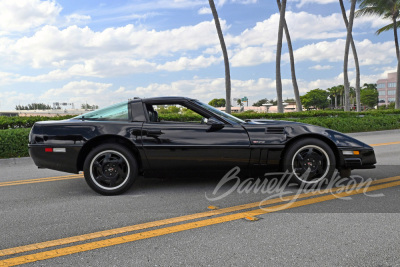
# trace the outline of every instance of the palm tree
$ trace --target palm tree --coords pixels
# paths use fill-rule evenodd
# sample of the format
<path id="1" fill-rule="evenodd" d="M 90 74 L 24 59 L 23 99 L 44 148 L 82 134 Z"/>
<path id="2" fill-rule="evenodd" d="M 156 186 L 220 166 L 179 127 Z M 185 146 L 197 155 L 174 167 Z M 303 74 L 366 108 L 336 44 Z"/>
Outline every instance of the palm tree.
<path id="1" fill-rule="evenodd" d="M 364 83 L 362 90 L 363 89 L 377 89 L 377 84 L 372 84 Z"/>
<path id="2" fill-rule="evenodd" d="M 354 41 L 353 37 L 351 35 L 351 39 L 350 42 L 352 50 L 355 63 L 356 71 L 356 86 L 355 90 L 356 96 L 356 100 L 357 112 L 360 112 L 361 110 L 360 95 L 360 69 L 358 57 Z M 342 14 L 346 28 L 348 28 L 348 21 L 346 11 L 344 7 L 343 0 L 339 0 L 340 5 L 342 13 Z"/>
<path id="3" fill-rule="evenodd" d="M 344 65 L 343 69 L 344 75 L 345 97 L 345 103 L 344 108 L 345 112 L 350 110 L 350 103 L 349 88 L 350 86 L 348 76 L 348 59 L 349 53 L 350 41 L 352 38 L 352 31 L 354 16 L 356 1 L 357 0 L 351 0 L 351 7 L 350 11 L 349 22 L 347 28 L 347 35 L 345 48 L 344 59 Z"/>
<path id="4" fill-rule="evenodd" d="M 339 85 L 338 87 L 337 85 L 338 95 L 339 96 L 341 96 L 340 101 L 342 107 L 344 104 L 344 85 Z"/>
<path id="5" fill-rule="evenodd" d="M 219 20 L 218 14 L 213 0 L 209 0 L 209 4 L 213 15 L 216 28 L 220 43 L 223 55 L 225 67 L 225 75 L 226 97 L 226 110 L 224 110 L 228 113 L 231 113 L 231 85 L 230 72 L 228 55 L 222 31 Z"/>
<path id="6" fill-rule="evenodd" d="M 356 89 L 354 87 L 350 87 L 349 89 L 349 93 L 351 106 L 352 107 L 354 106 L 356 97 Z"/>
<path id="7" fill-rule="evenodd" d="M 356 17 L 372 15 L 377 16 L 383 17 L 385 19 L 392 19 L 392 24 L 384 27 L 380 29 L 375 33 L 378 35 L 383 32 L 388 30 L 393 29 L 397 60 L 397 81 L 396 86 L 395 105 L 395 109 L 399 109 L 400 107 L 400 57 L 398 37 L 397 31 L 398 25 L 397 19 L 399 16 L 400 4 L 400 0 L 357 0 L 360 2 L 359 9 L 356 13 Z"/>
<path id="8" fill-rule="evenodd" d="M 334 97 L 335 103 L 334 107 L 335 107 L 336 110 L 338 107 L 338 98 L 340 94 L 340 91 L 338 87 L 337 86 L 333 86 L 335 87 L 329 88 L 327 90 L 330 94 L 330 96 Z"/>
<path id="9" fill-rule="evenodd" d="M 281 69 L 280 71 L 281 59 L 282 46 L 283 32 L 283 27 L 285 19 L 286 1 L 287 0 L 282 0 L 282 2 L 280 10 L 280 17 L 278 31 L 277 49 L 276 54 L 276 81 L 277 99 L 277 103 L 278 113 L 283 113 L 283 107 L 282 90 Z M 277 0 L 278 3 L 279 0 Z"/>
<path id="10" fill-rule="evenodd" d="M 283 26 L 285 33 L 286 39 L 288 46 L 290 61 L 291 67 L 292 81 L 294 92 L 296 103 L 296 111 L 302 111 L 302 107 L 296 76 L 295 69 L 294 56 L 293 49 L 291 41 L 291 39 L 286 21 L 285 17 Z M 281 5 L 280 0 L 277 0 L 279 11 L 281 11 Z"/>

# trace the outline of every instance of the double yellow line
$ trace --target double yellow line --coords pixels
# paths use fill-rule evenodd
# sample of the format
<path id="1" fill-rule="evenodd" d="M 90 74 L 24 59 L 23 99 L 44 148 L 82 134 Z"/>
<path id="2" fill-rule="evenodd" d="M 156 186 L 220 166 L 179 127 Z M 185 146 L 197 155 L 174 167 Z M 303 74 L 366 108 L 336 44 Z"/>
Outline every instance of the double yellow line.
<path id="1" fill-rule="evenodd" d="M 370 144 L 371 147 L 384 146 L 389 145 L 393 145 L 400 144 L 400 141 L 396 141 L 396 142 L 379 143 L 380 144 Z"/>
<path id="2" fill-rule="evenodd" d="M 281 210 L 284 210 L 349 196 L 369 192 L 400 185 L 400 176 L 377 180 L 370 183 L 364 183 L 347 187 L 340 187 L 331 189 L 327 189 L 316 192 L 311 192 L 279 198 L 271 199 L 262 202 L 262 206 L 257 202 L 199 213 L 168 219 L 151 222 L 98 232 L 77 236 L 7 249 L 0 250 L 0 256 L 6 256 L 64 245 L 80 242 L 84 242 L 97 238 L 104 238 L 106 239 L 49 250 L 2 260 L 0 260 L 0 266 L 13 266 L 43 260 L 116 245 L 188 230 L 222 223 L 265 214 Z M 110 236 L 119 234 L 119 235 L 131 232 L 161 226 L 166 226 L 166 227 L 116 237 L 105 238 Z M 302 198 L 308 198 L 290 203 L 287 202 Z M 186 222 L 182 224 L 167 226 L 168 225 L 181 223 Z M 285 203 L 273 206 L 267 205 Z M 224 215 L 227 213 L 232 213 L 234 214 Z M 242 212 L 235 213 L 237 210 Z"/>
<path id="3" fill-rule="evenodd" d="M 0 187 L 17 185 L 30 184 L 35 183 L 39 183 L 53 181 L 67 180 L 74 179 L 78 179 L 83 178 L 83 175 L 82 174 L 79 174 L 75 175 L 71 175 L 52 177 L 43 178 L 33 179 L 21 180 L 4 182 L 0 182 Z"/>

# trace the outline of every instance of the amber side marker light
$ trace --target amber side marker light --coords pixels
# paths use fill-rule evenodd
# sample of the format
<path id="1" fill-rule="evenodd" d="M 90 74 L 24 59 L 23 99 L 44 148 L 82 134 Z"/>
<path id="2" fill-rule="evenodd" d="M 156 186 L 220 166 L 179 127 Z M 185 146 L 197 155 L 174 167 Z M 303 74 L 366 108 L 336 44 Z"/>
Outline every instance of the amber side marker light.
<path id="1" fill-rule="evenodd" d="M 343 151 L 343 155 L 360 155 L 360 152 L 358 151 Z"/>

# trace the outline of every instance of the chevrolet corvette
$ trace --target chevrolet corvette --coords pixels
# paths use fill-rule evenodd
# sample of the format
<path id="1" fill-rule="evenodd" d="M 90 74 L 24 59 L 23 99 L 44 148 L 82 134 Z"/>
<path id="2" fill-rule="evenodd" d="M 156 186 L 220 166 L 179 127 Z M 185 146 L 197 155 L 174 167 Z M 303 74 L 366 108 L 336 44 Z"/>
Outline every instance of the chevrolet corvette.
<path id="1" fill-rule="evenodd" d="M 207 105 L 197 100 L 183 97 L 158 97 L 142 99 L 137 98 L 84 114 L 67 120 L 36 122 L 32 128 L 29 138 L 29 152 L 33 160 L 38 167 L 73 173 L 83 171 L 87 184 L 95 191 L 104 195 L 120 194 L 128 190 L 139 175 L 146 177 L 170 177 L 183 176 L 188 178 L 196 176 L 217 176 L 221 177 L 234 167 L 240 167 L 242 176 L 253 177 L 270 172 L 288 172 L 292 174 L 292 180 L 301 185 L 312 184 L 331 177 L 337 169 L 341 175 L 350 175 L 350 170 L 374 168 L 376 161 L 373 148 L 364 143 L 342 133 L 321 127 L 297 122 L 269 120 L 245 121 Z M 164 114 L 169 110 L 174 110 L 173 116 Z M 184 114 L 190 114 L 190 120 L 184 119 Z"/>

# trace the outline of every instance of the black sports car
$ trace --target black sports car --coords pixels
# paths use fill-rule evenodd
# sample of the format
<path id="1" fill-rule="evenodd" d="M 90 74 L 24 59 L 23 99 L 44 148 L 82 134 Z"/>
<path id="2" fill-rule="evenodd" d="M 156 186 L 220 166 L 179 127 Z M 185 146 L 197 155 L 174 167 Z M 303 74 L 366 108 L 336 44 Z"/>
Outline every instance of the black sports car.
<path id="1" fill-rule="evenodd" d="M 296 122 L 265 120 L 246 122 L 193 99 L 181 97 L 162 97 L 158 98 L 135 99 L 81 115 L 68 120 L 58 121 L 37 122 L 32 128 L 29 139 L 29 152 L 37 167 L 75 173 L 83 170 L 86 181 L 90 187 L 100 194 L 108 195 L 119 194 L 129 189 L 138 175 L 163 177 L 170 176 L 181 176 L 190 177 L 202 175 L 224 175 L 234 167 L 240 167 L 241 175 L 255 177 L 268 172 L 282 172 L 288 170 L 292 175 L 294 181 L 300 184 L 312 184 L 332 176 L 336 168 L 343 175 L 350 175 L 350 169 L 373 168 L 376 161 L 373 148 L 353 138 L 339 132 L 324 128 Z M 192 121 L 182 121 L 183 114 Z"/>

